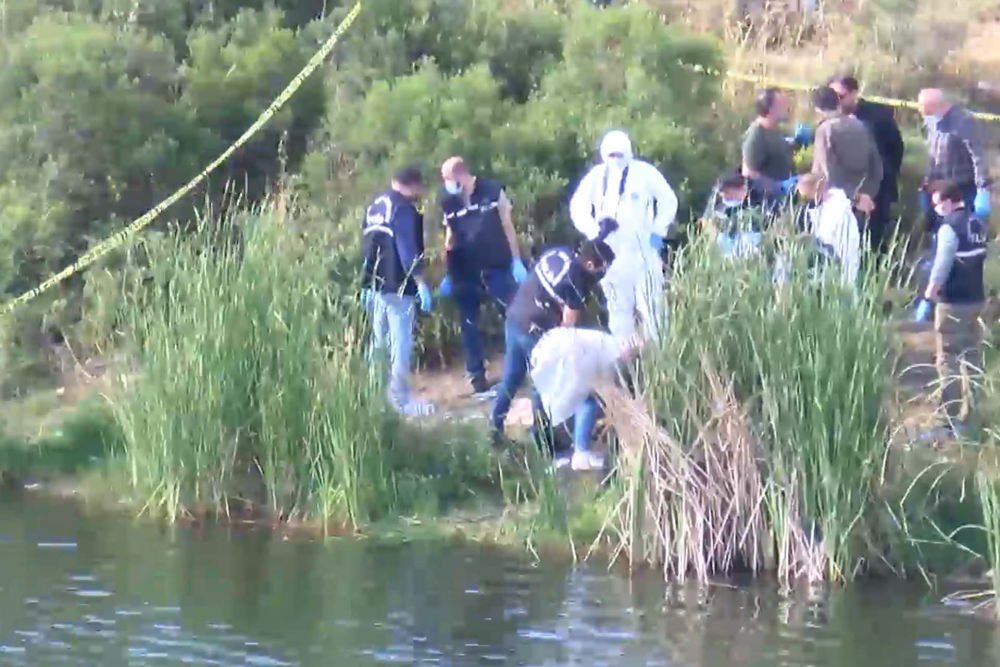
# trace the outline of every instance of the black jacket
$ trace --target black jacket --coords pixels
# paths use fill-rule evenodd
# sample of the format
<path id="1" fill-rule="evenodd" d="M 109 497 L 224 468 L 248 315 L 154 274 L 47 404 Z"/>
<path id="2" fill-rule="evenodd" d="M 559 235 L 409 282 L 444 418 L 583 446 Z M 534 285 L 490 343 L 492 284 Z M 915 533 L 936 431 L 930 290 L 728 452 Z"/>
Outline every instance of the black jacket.
<path id="1" fill-rule="evenodd" d="M 895 118 L 894 110 L 888 106 L 860 99 L 854 114 L 869 130 L 875 143 L 883 164 L 883 176 L 879 191 L 880 198 L 884 197 L 889 201 L 896 201 L 898 197 L 898 180 L 903 160 L 904 142 Z"/>

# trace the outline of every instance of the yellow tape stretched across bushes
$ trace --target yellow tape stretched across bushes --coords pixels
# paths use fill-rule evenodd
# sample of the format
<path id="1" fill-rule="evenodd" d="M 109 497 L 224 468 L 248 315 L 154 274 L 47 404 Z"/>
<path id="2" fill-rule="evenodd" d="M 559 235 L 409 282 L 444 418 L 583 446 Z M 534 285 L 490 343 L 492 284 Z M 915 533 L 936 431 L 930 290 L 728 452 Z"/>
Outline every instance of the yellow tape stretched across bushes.
<path id="1" fill-rule="evenodd" d="M 27 291 L 0 307 L 0 316 L 7 315 L 20 306 L 85 268 L 124 243 L 155 220 L 165 210 L 185 196 L 230 157 L 267 123 L 329 55 L 341 36 L 348 30 L 362 10 L 362 2 L 359 0 L 330 37 L 279 95 L 247 130 L 225 151 L 190 181 L 131 224 L 91 248 L 74 263 L 48 278 L 34 288 Z M 813 86 L 777 81 L 765 77 L 729 72 L 724 75 L 735 80 L 791 90 L 808 91 Z M 916 104 L 909 101 L 865 95 L 865 99 L 895 107 L 915 108 Z M 975 117 L 989 121 L 1000 121 L 1000 114 L 976 112 Z M 696 66 L 696 71 L 705 71 Z"/>
<path id="2" fill-rule="evenodd" d="M 751 75 L 734 72 L 727 72 L 725 76 L 731 79 L 770 87 L 807 92 L 813 90 L 815 86 L 771 80 L 767 77 Z M 917 104 L 911 101 L 868 95 L 863 95 L 863 98 L 869 101 L 897 108 L 906 108 L 917 109 Z M 975 117 L 981 120 L 995 122 L 1000 122 L 1000 114 L 981 112 L 972 112 Z"/>
<path id="3" fill-rule="evenodd" d="M 6 303 L 0 309 L 0 316 L 6 315 L 59 283 L 92 264 L 108 253 L 117 248 L 160 216 L 162 212 L 185 196 L 196 187 L 212 172 L 227 160 L 267 123 L 329 55 L 339 39 L 353 23 L 361 11 L 363 3 L 359 0 L 339 25 L 331 36 L 251 126 L 225 151 L 186 184 L 126 227 L 91 248 L 74 263 L 48 278 L 37 286 Z"/>

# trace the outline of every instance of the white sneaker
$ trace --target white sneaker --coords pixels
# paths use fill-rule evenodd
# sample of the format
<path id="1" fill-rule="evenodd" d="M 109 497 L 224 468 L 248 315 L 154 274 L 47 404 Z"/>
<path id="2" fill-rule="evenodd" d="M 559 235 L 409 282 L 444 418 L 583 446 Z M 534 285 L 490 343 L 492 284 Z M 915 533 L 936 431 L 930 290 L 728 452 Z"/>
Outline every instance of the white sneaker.
<path id="1" fill-rule="evenodd" d="M 605 466 L 605 458 L 603 454 L 587 451 L 574 451 L 570 464 L 573 471 L 592 471 L 603 470 Z"/>
<path id="2" fill-rule="evenodd" d="M 554 468 L 558 470 L 571 466 L 572 458 L 568 455 L 560 455 L 555 458 L 553 462 Z"/>

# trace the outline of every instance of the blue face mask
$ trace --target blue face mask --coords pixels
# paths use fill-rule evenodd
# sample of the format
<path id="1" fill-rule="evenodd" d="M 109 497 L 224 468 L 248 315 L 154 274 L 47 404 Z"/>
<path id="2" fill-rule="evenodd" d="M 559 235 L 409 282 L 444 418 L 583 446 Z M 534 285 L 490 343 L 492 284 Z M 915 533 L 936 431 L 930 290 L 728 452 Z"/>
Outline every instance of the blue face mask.
<path id="1" fill-rule="evenodd" d="M 931 131 L 936 130 L 937 126 L 941 120 L 941 116 L 932 115 L 928 115 L 923 118 L 924 127 Z"/>
<path id="2" fill-rule="evenodd" d="M 449 180 L 445 180 L 444 183 L 445 190 L 452 195 L 459 195 L 462 191 L 461 185 L 457 181 Z"/>

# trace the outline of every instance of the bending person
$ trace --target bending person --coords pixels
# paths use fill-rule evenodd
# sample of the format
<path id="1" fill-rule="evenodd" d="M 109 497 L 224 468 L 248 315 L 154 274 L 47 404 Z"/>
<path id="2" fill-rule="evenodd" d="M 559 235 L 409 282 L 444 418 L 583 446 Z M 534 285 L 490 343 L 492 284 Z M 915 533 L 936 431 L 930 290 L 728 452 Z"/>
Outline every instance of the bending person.
<path id="1" fill-rule="evenodd" d="M 490 419 L 493 441 L 497 444 L 502 437 L 505 421 L 514 397 L 526 378 L 532 351 L 542 335 L 555 328 L 576 326 L 586 301 L 616 256 L 603 238 L 617 227 L 613 221 L 607 221 L 596 239 L 585 242 L 578 254 L 566 247 L 557 247 L 546 252 L 538 260 L 525 283 L 520 287 L 508 311 L 505 326 L 505 345 L 504 375 Z M 597 416 L 597 401 L 588 397 L 579 407 L 574 430 L 574 453 L 570 463 L 574 469 L 602 469 L 605 461 L 589 452 L 589 441 Z M 538 394 L 532 389 L 532 407 L 536 422 L 544 412 Z"/>
<path id="2" fill-rule="evenodd" d="M 610 331 L 620 342 L 634 339 L 636 327 L 635 318 L 637 309 L 642 320 L 646 337 L 656 337 L 659 329 L 664 280 L 661 252 L 665 237 L 676 216 L 678 203 L 676 195 L 660 172 L 651 164 L 634 158 L 629 137 L 625 132 L 616 130 L 608 133 L 601 142 L 600 152 L 603 163 L 596 166 L 583 178 L 571 200 L 570 213 L 575 227 L 588 239 L 595 239 L 600 231 L 599 221 L 609 218 L 618 222 L 618 229 L 606 238 L 617 259 L 602 282 L 608 306 Z"/>

